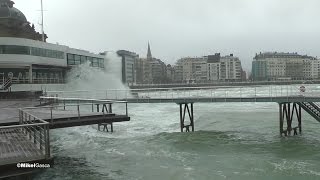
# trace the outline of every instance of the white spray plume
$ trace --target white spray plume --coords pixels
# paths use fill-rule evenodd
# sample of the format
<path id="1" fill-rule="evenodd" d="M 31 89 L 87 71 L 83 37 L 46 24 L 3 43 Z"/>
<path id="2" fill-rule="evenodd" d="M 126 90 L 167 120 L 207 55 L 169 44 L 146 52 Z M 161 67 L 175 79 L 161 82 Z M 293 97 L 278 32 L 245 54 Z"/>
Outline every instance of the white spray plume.
<path id="1" fill-rule="evenodd" d="M 128 87 L 123 84 L 121 80 L 122 78 L 122 66 L 121 59 L 114 53 L 109 52 L 106 56 L 105 67 L 105 71 L 99 68 L 91 67 L 89 62 L 72 68 L 72 70 L 68 73 L 67 78 L 66 91 L 75 91 L 82 90 L 95 91 L 99 90 L 120 89 L 128 89 Z"/>

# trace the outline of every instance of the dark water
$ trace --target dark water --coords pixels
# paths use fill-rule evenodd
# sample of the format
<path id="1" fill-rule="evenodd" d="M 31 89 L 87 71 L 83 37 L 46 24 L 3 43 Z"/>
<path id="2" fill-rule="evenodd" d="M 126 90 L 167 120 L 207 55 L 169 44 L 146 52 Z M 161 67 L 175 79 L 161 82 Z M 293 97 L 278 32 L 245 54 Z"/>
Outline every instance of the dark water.
<path id="1" fill-rule="evenodd" d="M 89 126 L 55 130 L 51 132 L 51 144 L 55 158 L 55 167 L 47 170 L 38 175 L 36 179 L 156 179 L 198 179 L 233 179 L 237 180 L 260 179 L 298 180 L 305 179 L 320 179 L 320 124 L 303 112 L 303 135 L 279 138 L 278 107 L 276 103 L 220 103 L 218 104 L 195 104 L 195 123 L 197 132 L 191 133 L 179 133 L 179 121 L 178 106 L 174 104 L 133 104 L 128 107 L 132 120 L 128 123 L 120 123 L 115 125 L 115 133 L 111 134 L 103 132 L 98 132 L 96 126 Z"/>

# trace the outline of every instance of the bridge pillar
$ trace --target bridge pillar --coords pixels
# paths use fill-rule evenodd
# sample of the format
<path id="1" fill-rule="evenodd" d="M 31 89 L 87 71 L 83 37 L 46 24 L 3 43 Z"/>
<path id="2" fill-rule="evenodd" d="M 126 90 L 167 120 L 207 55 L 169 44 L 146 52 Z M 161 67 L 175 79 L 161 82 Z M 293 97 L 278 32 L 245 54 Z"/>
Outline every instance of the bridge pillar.
<path id="1" fill-rule="evenodd" d="M 109 132 L 108 126 L 110 125 L 110 132 L 114 132 L 113 128 L 113 124 L 112 122 L 110 123 L 99 123 L 98 126 L 98 131 L 101 131 L 101 128 L 99 127 L 103 126 L 103 131 Z M 101 104 L 102 105 L 102 109 L 101 110 L 103 114 L 108 113 L 106 114 L 111 113 L 112 113 L 112 104 L 110 103 L 106 104 L 108 103 L 103 103 L 105 104 Z M 97 112 L 100 112 L 100 105 L 99 103 L 96 104 L 97 110 Z M 92 109 L 93 111 L 93 107 L 92 105 Z"/>
<path id="2" fill-rule="evenodd" d="M 179 103 L 180 109 L 180 124 L 181 132 L 184 132 L 185 129 L 185 132 L 190 132 L 190 131 L 194 132 L 194 120 L 193 109 L 193 105 L 194 103 L 183 103 Z M 186 121 L 186 113 L 188 113 L 189 119 L 190 124 L 186 124 L 185 119 Z M 190 104 L 190 108 L 189 105 L 189 104 Z M 191 130 L 190 128 L 191 126 Z"/>
<path id="3" fill-rule="evenodd" d="M 302 129 L 301 116 L 302 115 L 301 110 L 301 106 L 297 103 L 292 103 L 288 102 L 290 103 L 279 103 L 279 117 L 280 133 L 281 137 L 282 135 L 286 136 L 290 136 L 293 130 L 293 135 L 298 135 L 298 130 L 300 134 L 302 133 Z M 297 126 L 295 127 L 291 127 L 294 125 L 292 124 L 294 116 L 296 117 L 297 121 Z M 286 122 L 286 129 L 284 126 Z"/>
<path id="4" fill-rule="evenodd" d="M 102 123 L 98 124 L 98 131 L 102 131 L 101 130 L 100 126 L 103 126 L 103 131 L 109 132 L 108 125 L 110 125 L 110 129 L 111 127 L 110 132 L 114 132 L 113 129 L 113 123 L 112 122 L 110 123 Z"/>

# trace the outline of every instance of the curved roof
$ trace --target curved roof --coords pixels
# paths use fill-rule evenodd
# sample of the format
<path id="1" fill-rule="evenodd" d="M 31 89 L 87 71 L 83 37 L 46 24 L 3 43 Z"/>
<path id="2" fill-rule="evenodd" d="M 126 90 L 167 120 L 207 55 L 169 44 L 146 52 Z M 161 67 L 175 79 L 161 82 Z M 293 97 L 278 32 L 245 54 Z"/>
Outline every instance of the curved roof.
<path id="1" fill-rule="evenodd" d="M 19 20 L 23 22 L 27 22 L 27 20 L 25 16 L 21 11 L 16 8 L 12 7 L 11 8 L 7 6 L 7 7 L 2 6 L 1 8 L 0 6 L 0 19 L 5 19 L 7 18 Z"/>

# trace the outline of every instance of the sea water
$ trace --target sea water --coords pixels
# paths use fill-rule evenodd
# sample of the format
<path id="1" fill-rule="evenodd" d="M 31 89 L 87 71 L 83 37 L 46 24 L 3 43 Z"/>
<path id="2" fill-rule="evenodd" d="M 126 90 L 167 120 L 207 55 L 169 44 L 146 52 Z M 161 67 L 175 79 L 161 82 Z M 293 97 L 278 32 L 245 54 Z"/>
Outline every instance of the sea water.
<path id="1" fill-rule="evenodd" d="M 195 125 L 196 132 L 186 133 L 180 133 L 179 116 L 179 106 L 173 103 L 163 104 L 129 104 L 129 110 L 130 122 L 118 123 L 114 124 L 115 133 L 99 132 L 96 125 L 53 130 L 51 130 L 51 146 L 55 162 L 55 166 L 38 175 L 36 179 L 156 179 L 168 179 L 253 179 L 320 179 L 320 124 L 305 112 L 302 113 L 302 123 L 303 135 L 288 137 L 279 137 L 279 107 L 277 103 L 237 103 L 195 103 L 194 107 Z"/>
<path id="2" fill-rule="evenodd" d="M 320 124 L 304 111 L 302 113 L 302 135 L 286 137 L 279 137 L 279 107 L 277 103 L 251 103 L 240 102 L 236 103 L 194 103 L 195 132 L 185 133 L 180 133 L 179 114 L 179 107 L 176 103 L 156 104 L 128 104 L 130 122 L 114 123 L 114 133 L 99 132 L 96 125 L 50 130 L 51 148 L 55 161 L 54 167 L 47 169 L 34 178 L 40 180 L 53 179 L 87 179 L 134 180 L 163 180 L 167 179 L 178 180 L 203 180 L 208 179 L 221 180 L 225 179 L 232 180 L 297 180 L 320 179 Z M 281 89 L 290 89 L 295 95 L 299 95 L 298 85 L 289 86 L 270 86 L 250 87 L 236 88 L 227 88 L 230 96 L 249 96 L 253 94 L 260 95 L 283 96 L 287 93 Z M 82 96 L 91 97 L 97 96 L 97 88 L 120 88 L 125 89 L 120 82 L 111 82 L 102 78 L 102 82 L 108 82 L 109 86 L 95 86 L 93 81 L 98 79 L 93 76 L 98 74 L 102 76 L 101 72 L 91 74 L 83 73 L 85 75 L 82 82 L 74 83 L 72 90 L 83 89 L 89 90 Z M 212 90 L 198 90 L 185 93 L 194 97 L 212 95 Z M 319 92 L 319 85 L 306 85 L 307 91 Z M 220 88 L 213 95 L 227 96 L 226 89 Z M 113 111 L 121 111 L 123 107 L 115 106 Z M 89 69 L 84 68 L 80 71 L 85 72 Z"/>

